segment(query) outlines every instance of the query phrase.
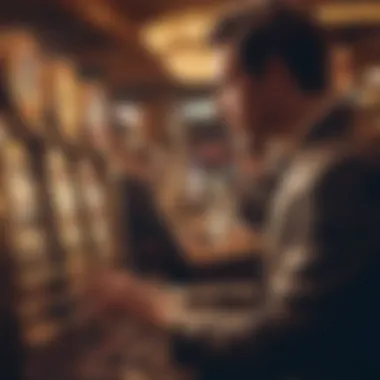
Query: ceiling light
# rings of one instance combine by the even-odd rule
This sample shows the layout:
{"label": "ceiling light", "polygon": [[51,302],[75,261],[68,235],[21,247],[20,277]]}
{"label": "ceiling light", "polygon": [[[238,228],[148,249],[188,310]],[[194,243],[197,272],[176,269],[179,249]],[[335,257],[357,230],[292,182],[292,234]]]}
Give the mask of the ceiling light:
{"label": "ceiling light", "polygon": [[158,53],[167,52],[174,45],[184,45],[198,43],[198,44],[203,43],[207,40],[207,37],[215,22],[215,15],[207,13],[195,12],[191,12],[180,15],[167,17],[147,25],[141,32],[141,37],[143,42],[146,47]]}
{"label": "ceiling light", "polygon": [[180,53],[167,56],[163,58],[164,63],[176,79],[184,83],[192,84],[205,83],[211,83],[213,75],[213,66],[214,60],[212,51],[208,50],[198,50],[194,51],[184,51]]}

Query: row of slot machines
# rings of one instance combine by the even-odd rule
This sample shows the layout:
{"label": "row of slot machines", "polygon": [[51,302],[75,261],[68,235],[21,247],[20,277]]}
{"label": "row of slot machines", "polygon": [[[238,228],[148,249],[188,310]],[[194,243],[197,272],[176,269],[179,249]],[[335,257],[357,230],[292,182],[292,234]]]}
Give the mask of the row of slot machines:
{"label": "row of slot machines", "polygon": [[85,346],[95,350],[94,336],[99,335],[100,325],[95,326],[87,320],[83,299],[88,278],[99,268],[115,265],[117,259],[115,238],[112,227],[113,220],[107,166],[102,154],[108,126],[107,102],[105,93],[99,84],[81,80],[71,61],[43,51],[42,44],[31,31],[24,30],[7,30],[0,33],[0,142],[1,224],[2,232],[1,263],[8,263],[13,275],[0,285],[12,294],[8,305],[18,323],[23,362],[18,364],[24,368],[23,378],[36,380],[55,379],[69,380],[91,378],[80,372],[76,363],[81,355],[85,355]]}

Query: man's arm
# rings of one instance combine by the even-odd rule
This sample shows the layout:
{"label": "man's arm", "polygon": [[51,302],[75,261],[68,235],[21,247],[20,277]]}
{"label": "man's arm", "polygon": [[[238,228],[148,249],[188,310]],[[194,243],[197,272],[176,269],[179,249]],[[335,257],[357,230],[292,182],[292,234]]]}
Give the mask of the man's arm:
{"label": "man's arm", "polygon": [[339,312],[336,301],[344,294],[350,298],[349,292],[374,263],[380,249],[378,230],[380,223],[380,177],[378,168],[358,159],[349,159],[330,169],[309,193],[300,193],[295,197],[290,197],[286,207],[284,229],[289,227],[287,243],[277,257],[277,261],[269,279],[269,289],[266,306],[254,314],[249,322],[227,328],[215,322],[206,327],[190,328],[189,322],[178,320],[177,330],[174,336],[177,352],[184,354],[180,359],[189,360],[195,364],[227,370],[242,369],[245,363],[256,364],[258,368],[274,366],[277,359],[281,360],[284,356],[301,349],[307,337],[330,320],[334,312]]}
{"label": "man's arm", "polygon": [[110,291],[110,283],[114,282],[112,294],[116,297],[112,303],[124,312],[157,326],[172,330],[176,350],[182,361],[227,372],[244,369],[244,364],[249,363],[251,369],[255,363],[257,371],[266,370],[305,347],[310,344],[309,336],[315,336],[320,326],[331,323],[332,315],[339,315],[342,297],[349,302],[361,277],[365,277],[374,265],[380,249],[378,230],[380,223],[380,173],[378,167],[359,159],[349,159],[332,168],[308,191],[295,193],[286,201],[283,222],[277,232],[286,236],[287,244],[281,246],[268,279],[269,287],[265,305],[240,323],[229,326],[226,318],[217,318],[207,323],[199,323],[190,316],[192,310],[176,306],[172,292],[153,288],[137,281],[132,277],[123,275],[103,285],[101,289]]}

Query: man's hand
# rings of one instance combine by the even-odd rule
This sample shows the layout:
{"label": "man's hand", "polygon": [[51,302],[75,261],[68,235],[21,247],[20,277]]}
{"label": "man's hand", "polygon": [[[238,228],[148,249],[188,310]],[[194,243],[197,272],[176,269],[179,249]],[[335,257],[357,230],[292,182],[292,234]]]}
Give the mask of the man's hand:
{"label": "man's hand", "polygon": [[123,304],[122,292],[126,291],[128,288],[128,283],[132,280],[127,272],[123,273],[113,270],[111,271],[104,271],[97,273],[94,279],[89,284],[88,294],[90,303],[97,314],[102,315],[111,315],[121,311]]}
{"label": "man's hand", "polygon": [[110,271],[99,275],[97,279],[92,285],[90,289],[90,297],[96,311],[99,315],[108,316],[115,315],[135,318],[140,321],[160,328],[163,328],[171,324],[173,315],[173,297],[162,289],[157,285],[141,280],[127,272]]}

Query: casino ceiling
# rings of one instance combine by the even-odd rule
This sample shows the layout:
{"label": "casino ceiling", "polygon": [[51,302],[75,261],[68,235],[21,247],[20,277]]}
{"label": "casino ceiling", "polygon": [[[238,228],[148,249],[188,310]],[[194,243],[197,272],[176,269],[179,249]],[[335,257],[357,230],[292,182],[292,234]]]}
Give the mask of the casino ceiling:
{"label": "casino ceiling", "polygon": [[[205,42],[205,38],[221,13],[232,7],[242,7],[249,3],[253,5],[268,2],[269,0],[33,0],[13,0],[0,3],[0,23],[26,23],[32,25],[51,47],[63,50],[78,62],[84,73],[91,75],[102,75],[112,88],[119,89],[148,86],[178,86],[186,88],[212,86],[213,55]],[[312,11],[319,19],[333,30],[380,27],[380,1],[350,0],[281,0]]]}

